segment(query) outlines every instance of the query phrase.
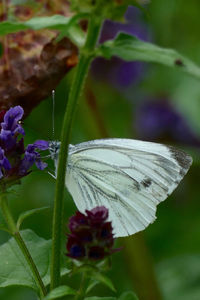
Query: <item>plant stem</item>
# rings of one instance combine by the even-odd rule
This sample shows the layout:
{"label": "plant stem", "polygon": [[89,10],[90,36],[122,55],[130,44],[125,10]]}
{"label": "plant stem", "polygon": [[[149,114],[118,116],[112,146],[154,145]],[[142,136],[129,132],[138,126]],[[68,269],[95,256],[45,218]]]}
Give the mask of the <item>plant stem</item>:
{"label": "plant stem", "polygon": [[18,230],[12,215],[8,206],[8,203],[7,198],[5,193],[2,193],[0,199],[0,206],[5,220],[8,226],[8,228],[10,232],[13,236],[20,249],[28,264],[35,280],[37,286],[40,292],[41,297],[43,297],[47,294],[46,289],[44,285],[38,270],[28,249]]}
{"label": "plant stem", "polygon": [[156,278],[152,260],[151,255],[146,244],[143,233],[141,231],[130,237],[125,238],[121,241],[124,246],[124,255],[131,278],[136,291],[140,299],[147,300],[152,299],[157,300],[161,300],[162,298],[161,292]]}
{"label": "plant stem", "polygon": [[63,200],[65,180],[66,170],[67,169],[68,147],[70,140],[72,125],[78,101],[81,95],[90,64],[94,54],[94,51],[99,34],[102,22],[102,20],[94,15],[90,18],[88,29],[87,38],[84,46],[80,52],[79,62],[76,69],[72,86],[70,92],[66,109],[64,117],[63,125],[61,133],[61,148],[60,148],[58,165],[56,187],[55,194],[54,207],[53,218],[52,241],[51,275],[51,289],[55,288],[59,285],[60,279],[60,268],[61,246],[61,242],[63,234],[62,230],[63,210]]}
{"label": "plant stem", "polygon": [[87,288],[88,280],[88,276],[87,278],[85,271],[82,275],[82,277],[79,290],[78,290],[76,295],[74,299],[75,300],[80,300],[84,299],[86,290]]}

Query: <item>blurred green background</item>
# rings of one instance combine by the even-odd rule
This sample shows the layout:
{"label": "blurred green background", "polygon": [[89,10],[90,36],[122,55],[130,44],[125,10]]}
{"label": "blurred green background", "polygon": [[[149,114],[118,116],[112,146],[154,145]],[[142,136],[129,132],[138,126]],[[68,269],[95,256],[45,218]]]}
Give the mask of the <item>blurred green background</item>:
{"label": "blurred green background", "polygon": [[[191,145],[185,145],[173,140],[173,144],[185,150],[193,156],[194,162],[189,172],[177,189],[165,202],[160,204],[157,211],[157,220],[142,233],[132,237],[118,240],[117,244],[124,245],[124,250],[114,255],[112,269],[109,273],[117,289],[118,294],[128,289],[134,289],[141,300],[156,300],[160,299],[171,300],[200,300],[200,201],[199,197],[200,147]],[[115,137],[138,138],[134,125],[138,104],[145,98],[155,98],[159,95],[166,95],[173,106],[183,117],[188,123],[195,135],[200,141],[200,83],[196,80],[177,71],[158,65],[147,65],[138,84],[134,83],[127,88],[119,89],[107,81],[97,80],[92,71],[86,83],[85,92],[79,104],[73,130],[72,142],[76,143],[102,137]],[[161,46],[175,49],[192,59],[200,65],[200,40],[199,36],[200,20],[199,16],[200,4],[198,0],[187,1],[183,0],[152,0],[148,6],[149,18],[141,18],[150,33],[150,40]],[[55,181],[45,172],[34,170],[15,190],[10,196],[10,204],[16,218],[20,212],[30,209],[49,205],[52,209],[54,193]],[[52,102],[50,98],[40,104],[25,121],[26,139],[27,144],[39,139],[52,139]],[[59,139],[63,115],[73,74],[73,69],[62,81],[56,90],[55,123],[55,138]],[[51,209],[28,219],[24,223],[23,228],[32,228],[38,235],[47,239],[51,238],[51,223],[52,211]],[[19,300],[36,300],[35,295],[25,288],[14,287],[12,288],[0,289],[0,299]],[[77,210],[70,196],[66,191],[65,200],[65,220]],[[107,288],[99,286],[94,293],[102,296],[113,295]],[[1,232],[0,243],[7,241],[8,237],[7,233]],[[70,279],[71,285],[77,288],[77,280]],[[66,228],[63,228],[63,239],[65,239]],[[54,168],[50,161],[50,169]]]}

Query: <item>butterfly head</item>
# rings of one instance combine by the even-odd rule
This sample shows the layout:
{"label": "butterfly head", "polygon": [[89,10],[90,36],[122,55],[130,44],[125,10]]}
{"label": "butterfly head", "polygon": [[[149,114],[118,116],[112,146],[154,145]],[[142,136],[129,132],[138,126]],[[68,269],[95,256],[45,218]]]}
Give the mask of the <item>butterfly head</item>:
{"label": "butterfly head", "polygon": [[[52,160],[56,161],[58,160],[58,156],[60,149],[61,142],[60,141],[56,141],[56,140],[54,141],[50,141],[49,144],[49,149],[48,147],[50,154],[50,156]],[[73,150],[74,146],[70,144],[69,145],[69,155]]]}
{"label": "butterfly head", "polygon": [[52,159],[53,161],[54,159],[54,161],[58,159],[59,149],[60,151],[60,144],[62,144],[58,141],[50,141],[49,144],[49,149],[50,155]]}

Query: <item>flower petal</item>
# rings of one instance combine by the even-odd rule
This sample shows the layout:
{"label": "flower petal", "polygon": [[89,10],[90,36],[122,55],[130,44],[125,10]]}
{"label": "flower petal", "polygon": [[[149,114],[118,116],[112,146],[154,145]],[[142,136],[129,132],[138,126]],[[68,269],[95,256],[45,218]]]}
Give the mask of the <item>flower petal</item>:
{"label": "flower petal", "polygon": [[39,170],[44,170],[48,165],[48,164],[44,162],[43,163],[41,159],[37,159],[35,162],[35,164]]}
{"label": "flower petal", "polygon": [[47,150],[49,147],[49,142],[45,140],[38,140],[32,145],[36,146],[34,147],[41,150]]}
{"label": "flower petal", "polygon": [[0,146],[0,167],[2,167],[6,170],[10,170],[11,168],[10,162],[9,161],[6,157],[4,153],[4,151]]}
{"label": "flower petal", "polygon": [[12,107],[5,113],[4,118],[4,122],[1,123],[1,127],[6,130],[10,130],[13,134],[18,133],[24,134],[24,131],[21,125],[17,123],[21,120],[22,116],[23,118],[24,111],[22,107],[20,106],[14,106],[16,107]]}
{"label": "flower petal", "polygon": [[1,140],[3,144],[3,149],[4,147],[5,151],[7,151],[11,150],[15,145],[17,140],[16,139],[10,130],[8,130],[2,129],[0,135],[0,140]]}

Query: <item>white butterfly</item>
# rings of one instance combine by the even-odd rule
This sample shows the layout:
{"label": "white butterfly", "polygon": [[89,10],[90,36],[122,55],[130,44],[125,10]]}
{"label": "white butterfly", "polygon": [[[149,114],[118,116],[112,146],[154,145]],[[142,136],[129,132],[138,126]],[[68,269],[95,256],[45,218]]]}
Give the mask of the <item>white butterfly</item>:
{"label": "white butterfly", "polygon": [[[79,211],[85,212],[85,209],[91,209],[97,206],[104,206],[109,209],[109,218],[114,228],[114,232],[116,237],[128,236],[142,230],[155,220],[156,207],[160,202],[165,200],[173,191],[187,172],[192,162],[192,158],[184,152],[173,147],[160,144],[129,139],[100,139],[69,146],[69,152],[66,179],[66,186],[72,196]],[[49,143],[49,149],[52,159],[54,159],[56,168],[60,143],[55,141]]]}

